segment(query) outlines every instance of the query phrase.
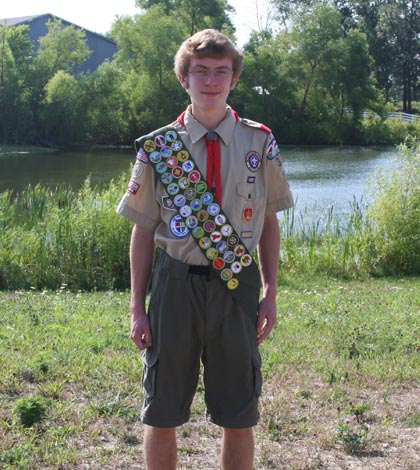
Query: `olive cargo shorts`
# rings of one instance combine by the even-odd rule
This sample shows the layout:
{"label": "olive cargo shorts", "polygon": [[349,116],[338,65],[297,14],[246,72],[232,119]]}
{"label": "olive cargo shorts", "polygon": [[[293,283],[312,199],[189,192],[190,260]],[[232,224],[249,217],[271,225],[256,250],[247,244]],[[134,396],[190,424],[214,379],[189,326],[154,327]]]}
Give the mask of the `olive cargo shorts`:
{"label": "olive cargo shorts", "polygon": [[151,296],[148,312],[152,330],[153,346],[142,353],[144,363],[143,382],[144,401],[141,420],[146,424],[158,427],[173,427],[181,425],[189,420],[190,408],[198,383],[201,359],[204,370],[205,399],[208,417],[217,425],[230,428],[244,428],[256,425],[259,419],[258,404],[262,384],[260,355],[257,346],[256,327],[213,273],[203,274],[188,265],[173,259],[163,252],[154,271]]}

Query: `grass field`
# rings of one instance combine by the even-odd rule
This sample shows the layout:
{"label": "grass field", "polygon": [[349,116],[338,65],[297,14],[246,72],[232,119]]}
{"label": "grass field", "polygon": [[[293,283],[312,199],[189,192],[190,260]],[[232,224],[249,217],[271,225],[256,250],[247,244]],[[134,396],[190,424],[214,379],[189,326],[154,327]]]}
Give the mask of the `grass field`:
{"label": "grass field", "polygon": [[[326,279],[289,278],[282,280],[278,300],[278,323],[275,331],[262,347],[265,383],[261,405],[262,418],[256,429],[256,469],[312,470],[319,469],[419,469],[420,463],[420,278],[366,280],[362,282]],[[70,293],[64,285],[57,291],[29,291],[0,292],[0,469],[142,469],[142,428],[139,418],[142,367],[139,354],[128,335],[128,292]],[[203,390],[200,385],[193,407],[191,421],[179,429],[179,469],[218,470],[218,453],[220,449],[220,430],[204,420]]]}

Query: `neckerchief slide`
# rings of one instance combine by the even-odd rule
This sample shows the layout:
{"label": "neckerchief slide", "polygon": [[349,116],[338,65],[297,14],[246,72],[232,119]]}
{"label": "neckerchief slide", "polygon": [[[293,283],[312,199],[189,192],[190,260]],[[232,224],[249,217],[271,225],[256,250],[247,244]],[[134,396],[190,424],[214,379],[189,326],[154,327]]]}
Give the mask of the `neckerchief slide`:
{"label": "neckerchief slide", "polygon": [[[136,151],[146,155],[156,174],[172,202],[172,206],[177,209],[178,214],[186,225],[191,235],[201,250],[219,279],[225,286],[233,297],[241,306],[254,324],[257,318],[261,282],[259,270],[256,263],[218,203],[213,201],[213,195],[208,191],[208,187],[192,157],[175,129],[171,126],[166,126],[154,132],[135,141]],[[177,195],[182,195],[181,201],[185,199],[184,206],[175,203]],[[180,210],[186,205],[190,207],[187,212],[191,214],[185,217],[185,211]]]}

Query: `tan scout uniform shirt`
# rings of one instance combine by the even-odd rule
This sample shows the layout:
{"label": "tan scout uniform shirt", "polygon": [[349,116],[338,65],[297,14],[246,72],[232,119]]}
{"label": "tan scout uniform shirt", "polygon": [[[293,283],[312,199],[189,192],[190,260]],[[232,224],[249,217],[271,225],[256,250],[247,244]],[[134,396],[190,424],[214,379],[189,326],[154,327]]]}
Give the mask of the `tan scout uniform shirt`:
{"label": "tan scout uniform shirt", "polygon": [[[272,134],[261,129],[261,125],[252,121],[241,119],[237,120],[232,110],[228,108],[226,117],[215,130],[220,139],[222,192],[222,209],[250,252],[256,248],[262,231],[265,217],[293,206],[293,200],[283,169],[278,147]],[[143,162],[137,157],[127,192],[118,205],[117,212],[145,228],[155,230],[155,244],[167,252],[169,256],[188,264],[201,265],[209,263],[186,228],[179,230],[179,220],[175,207],[167,207],[167,195],[162,184],[158,180],[151,165]],[[205,136],[208,130],[194,118],[188,108],[184,117],[184,126],[177,122],[172,124],[201,172],[203,181],[206,177],[207,157]]]}

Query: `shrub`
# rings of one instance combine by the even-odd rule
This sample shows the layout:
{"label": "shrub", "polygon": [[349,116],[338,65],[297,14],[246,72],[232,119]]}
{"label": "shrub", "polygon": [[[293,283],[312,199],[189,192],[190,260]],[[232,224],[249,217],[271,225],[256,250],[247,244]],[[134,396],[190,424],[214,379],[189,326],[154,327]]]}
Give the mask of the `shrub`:
{"label": "shrub", "polygon": [[49,401],[44,398],[40,397],[25,397],[18,400],[13,410],[21,424],[26,427],[30,427],[39,422],[43,419],[46,414],[47,410],[49,406]]}
{"label": "shrub", "polygon": [[415,140],[401,146],[395,168],[391,171],[383,169],[378,171],[372,184],[371,191],[374,199],[368,210],[368,216],[372,225],[372,230],[366,242],[370,246],[373,273],[383,275],[413,275],[420,274],[420,144]]}

